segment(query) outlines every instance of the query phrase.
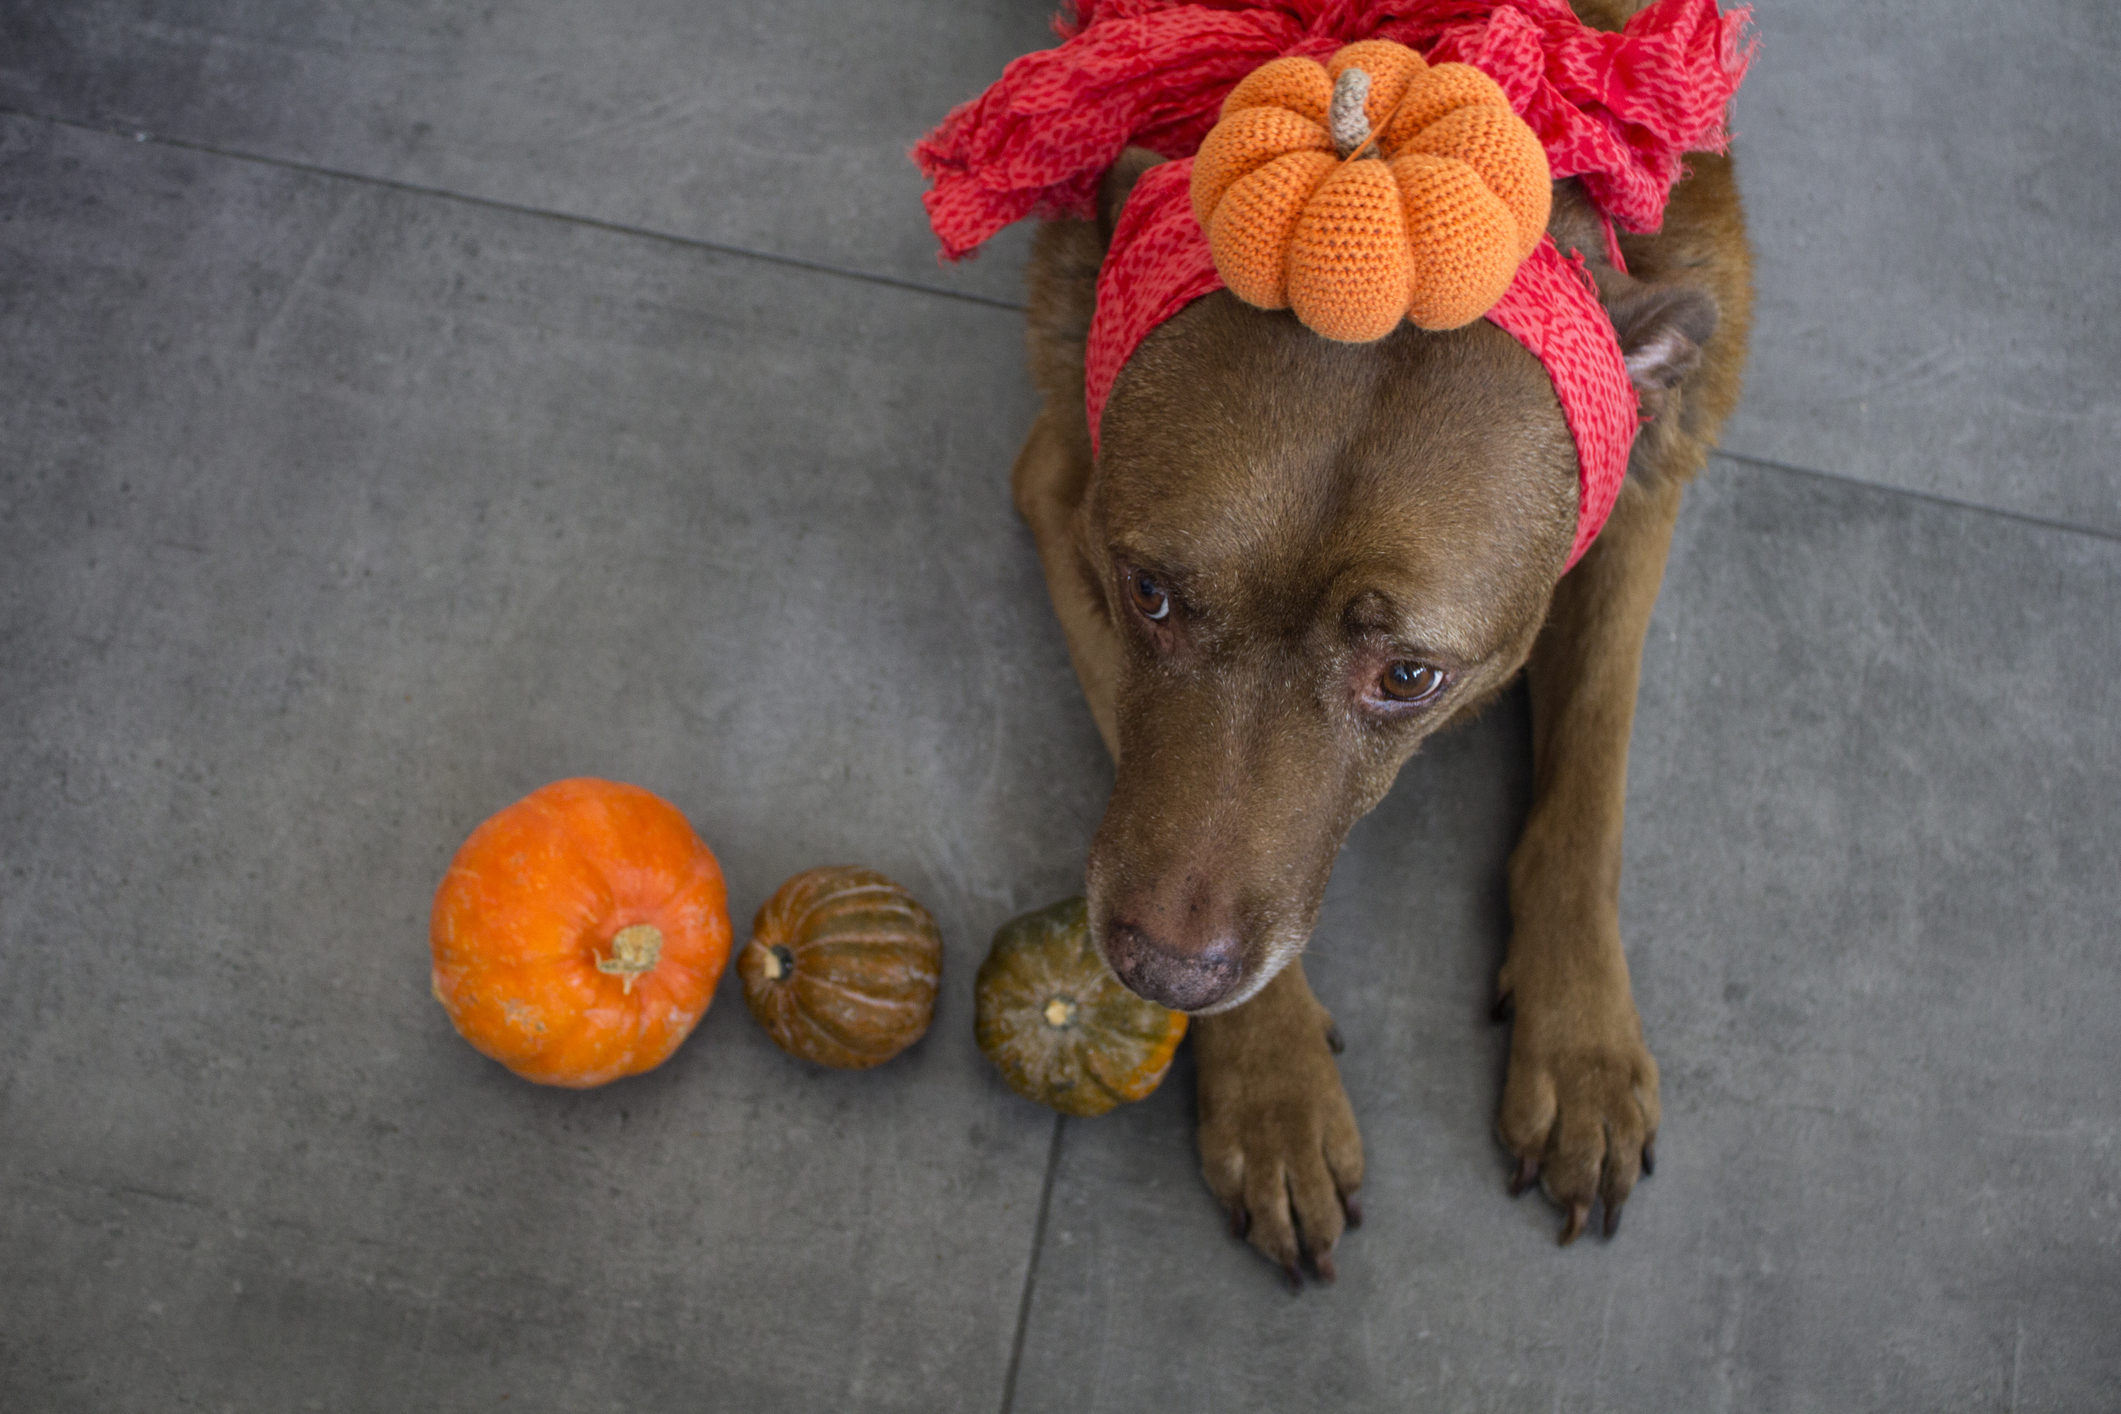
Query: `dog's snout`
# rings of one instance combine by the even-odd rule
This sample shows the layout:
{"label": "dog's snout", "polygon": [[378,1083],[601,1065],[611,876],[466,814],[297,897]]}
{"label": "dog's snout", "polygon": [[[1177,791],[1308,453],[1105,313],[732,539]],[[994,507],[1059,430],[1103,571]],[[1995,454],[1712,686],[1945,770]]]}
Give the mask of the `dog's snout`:
{"label": "dog's snout", "polygon": [[1231,993],[1242,974],[1242,947],[1236,937],[1212,937],[1185,951],[1167,946],[1137,926],[1125,922],[1113,924],[1106,932],[1105,951],[1108,963],[1123,983],[1141,996],[1175,1010],[1190,1011],[1209,1006]]}

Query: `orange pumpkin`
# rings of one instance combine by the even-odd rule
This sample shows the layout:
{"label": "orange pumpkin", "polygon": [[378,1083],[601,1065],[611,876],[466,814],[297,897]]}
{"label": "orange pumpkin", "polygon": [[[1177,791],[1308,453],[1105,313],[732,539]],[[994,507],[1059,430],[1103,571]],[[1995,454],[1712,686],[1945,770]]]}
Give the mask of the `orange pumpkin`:
{"label": "orange pumpkin", "polygon": [[932,1018],[942,965],[942,939],[934,918],[910,893],[877,871],[855,866],[828,866],[807,871],[786,881],[756,914],[753,939],[739,955],[738,968],[750,1011],[777,1044],[789,1053],[836,1069],[865,1069],[892,1058],[924,1034]]}
{"label": "orange pumpkin", "polygon": [[1325,64],[1290,56],[1266,63],[1235,86],[1193,163],[1190,196],[1222,277],[1234,294],[1263,309],[1292,308],[1303,323],[1328,338],[1357,343],[1381,338],[1405,319],[1431,330],[1461,327],[1493,309],[1544,232],[1551,203],[1550,173],[1542,145],[1491,78],[1464,63],[1427,64],[1417,52],[1391,41],[1365,40],[1342,48]]}
{"label": "orange pumpkin", "polygon": [[1132,992],[1111,973],[1091,938],[1085,899],[1077,897],[1007,922],[999,931],[976,980],[976,1035],[979,1046],[1017,1093],[1069,1115],[1092,1117],[1148,1095],[1160,1084],[1188,1027],[1187,1015],[1167,1009]]}
{"label": "orange pumpkin", "polygon": [[638,787],[581,777],[549,784],[483,822],[459,849],[437,891],[431,919],[432,989],[467,1042],[521,1076],[543,1084],[585,1088],[652,1069],[673,1052],[703,1015],[727,961],[731,938],[723,877],[717,860],[673,805]]}

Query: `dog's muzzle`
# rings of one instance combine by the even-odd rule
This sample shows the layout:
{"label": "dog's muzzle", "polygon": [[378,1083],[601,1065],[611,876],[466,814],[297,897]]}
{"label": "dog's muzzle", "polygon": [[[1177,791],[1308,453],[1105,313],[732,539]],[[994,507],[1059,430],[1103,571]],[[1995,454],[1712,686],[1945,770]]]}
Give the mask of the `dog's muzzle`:
{"label": "dog's muzzle", "polygon": [[1103,943],[1106,960],[1123,983],[1139,995],[1175,1010],[1195,1011],[1215,1004],[1238,987],[1243,971],[1241,944],[1234,938],[1212,938],[1195,951],[1181,952],[1167,949],[1137,927],[1118,922],[1109,929]]}

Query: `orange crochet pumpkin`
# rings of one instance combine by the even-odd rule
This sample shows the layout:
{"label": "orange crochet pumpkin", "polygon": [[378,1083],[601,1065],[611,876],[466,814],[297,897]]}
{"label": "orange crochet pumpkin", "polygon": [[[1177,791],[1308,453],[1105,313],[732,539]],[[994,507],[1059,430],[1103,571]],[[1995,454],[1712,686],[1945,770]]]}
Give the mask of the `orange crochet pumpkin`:
{"label": "orange crochet pumpkin", "polygon": [[544,1084],[585,1088],[652,1069],[676,1049],[704,1013],[728,958],[731,936],[723,877],[715,857],[673,805],[638,787],[582,777],[549,784],[483,822],[458,851],[438,889],[431,918],[432,989],[467,1042],[523,1077]]}
{"label": "orange crochet pumpkin", "polygon": [[1541,143],[1493,80],[1467,64],[1428,65],[1417,52],[1389,40],[1364,40],[1341,48],[1325,66],[1301,56],[1271,60],[1236,85],[1194,161],[1190,196],[1223,280],[1238,297],[1265,309],[1292,308],[1301,321],[1325,337],[1354,343],[1381,339],[1405,317],[1424,329],[1453,329],[1479,318],[1497,303],[1545,230],[1551,199],[1550,173]]}

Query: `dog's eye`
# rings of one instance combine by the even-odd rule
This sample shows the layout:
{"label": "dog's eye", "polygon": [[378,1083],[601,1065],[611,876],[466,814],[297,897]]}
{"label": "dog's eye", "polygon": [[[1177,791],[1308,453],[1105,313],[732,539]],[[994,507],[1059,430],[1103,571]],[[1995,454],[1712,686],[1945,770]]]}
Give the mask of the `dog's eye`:
{"label": "dog's eye", "polygon": [[1432,665],[1414,661],[1399,661],[1389,664],[1381,679],[1380,686],[1385,696],[1396,702],[1411,704],[1425,703],[1440,694],[1449,681],[1448,673]]}
{"label": "dog's eye", "polygon": [[1170,600],[1167,591],[1151,576],[1145,573],[1136,572],[1130,576],[1129,588],[1134,605],[1142,615],[1152,621],[1160,622],[1166,619],[1170,612]]}

